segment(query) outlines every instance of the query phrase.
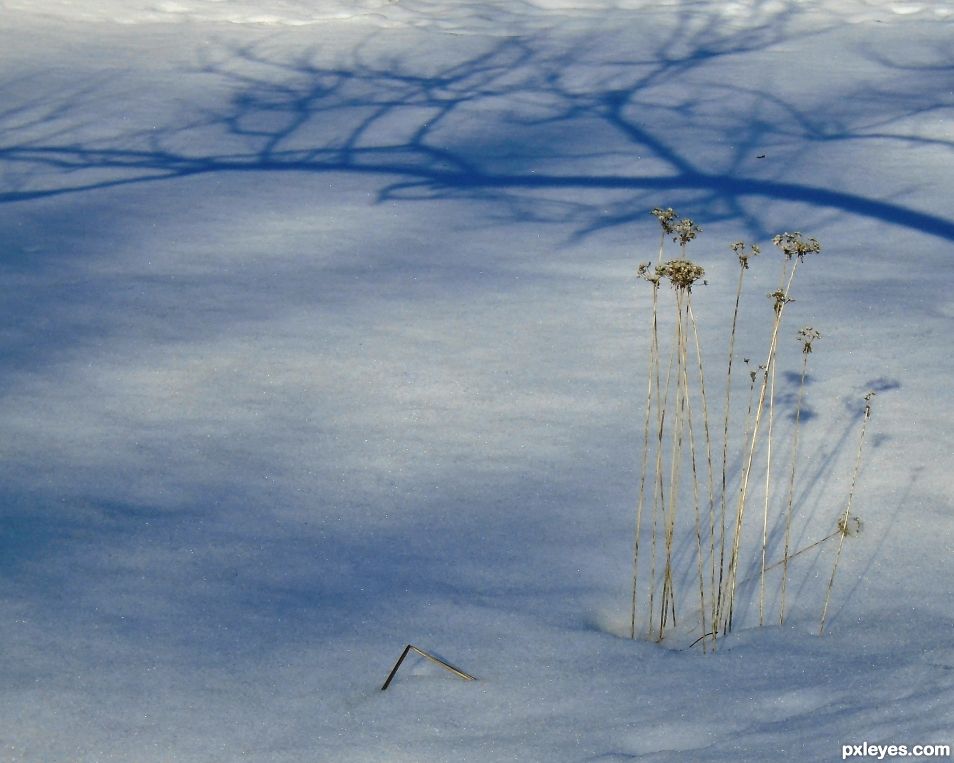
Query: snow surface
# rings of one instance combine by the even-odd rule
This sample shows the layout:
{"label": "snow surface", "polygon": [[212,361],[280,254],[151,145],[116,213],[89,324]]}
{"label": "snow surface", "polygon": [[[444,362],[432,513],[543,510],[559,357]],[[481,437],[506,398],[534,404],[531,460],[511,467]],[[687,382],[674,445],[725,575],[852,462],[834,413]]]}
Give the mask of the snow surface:
{"label": "snow surface", "polygon": [[[843,743],[954,744],[954,684],[952,322],[954,318],[954,104],[951,2],[750,2],[611,0],[442,0],[90,2],[0,1],[0,213],[3,507],[0,522],[0,759],[7,761],[698,761],[839,760]],[[715,654],[700,654],[690,625],[663,644],[625,638],[641,445],[649,292],[632,274],[656,253],[654,206],[674,206],[705,228],[692,250],[710,282],[694,294],[705,346],[721,354],[737,275],[730,244],[796,229],[818,237],[825,251],[801,269],[785,331],[810,323],[825,335],[814,353],[802,426],[801,544],[829,533],[845,503],[865,391],[878,390],[854,504],[865,531],[845,544],[825,637],[816,634],[834,549],[830,543],[793,563],[795,602],[785,627],[759,628],[752,583],[743,588],[736,629]],[[739,354],[759,354],[777,267],[753,264]],[[419,659],[404,666],[387,693],[379,685],[408,641],[438,654],[480,679],[465,683]],[[795,382],[783,374],[782,405],[790,414]],[[800,362],[794,343],[781,362],[792,373]]]}

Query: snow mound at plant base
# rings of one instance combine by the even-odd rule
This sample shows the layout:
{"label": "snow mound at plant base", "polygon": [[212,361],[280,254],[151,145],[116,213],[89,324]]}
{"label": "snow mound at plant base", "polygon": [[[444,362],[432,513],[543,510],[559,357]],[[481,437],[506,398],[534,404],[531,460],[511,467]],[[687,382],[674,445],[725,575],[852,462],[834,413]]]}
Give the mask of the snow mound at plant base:
{"label": "snow mound at plant base", "polygon": [[[69,0],[8,0],[0,3],[0,11],[27,13],[76,21],[109,22],[128,24],[173,22],[211,22],[258,25],[301,26],[348,20],[369,22],[381,26],[429,26],[466,31],[487,26],[489,20],[503,18],[528,21],[552,19],[556,15],[586,16],[615,11],[664,12],[676,7],[682,12],[708,7],[709,3],[693,0],[473,0],[450,5],[442,0],[274,0],[264,3],[248,0],[139,0],[135,2],[108,1],[93,3],[76,3]],[[840,4],[834,12],[843,20],[861,21],[891,13],[907,16],[947,17],[954,14],[954,3],[938,0],[902,0],[888,4],[871,0],[854,0]],[[797,7],[802,10],[827,8],[814,0],[775,0],[765,3],[748,0],[737,0],[722,6],[722,15],[750,18]]]}

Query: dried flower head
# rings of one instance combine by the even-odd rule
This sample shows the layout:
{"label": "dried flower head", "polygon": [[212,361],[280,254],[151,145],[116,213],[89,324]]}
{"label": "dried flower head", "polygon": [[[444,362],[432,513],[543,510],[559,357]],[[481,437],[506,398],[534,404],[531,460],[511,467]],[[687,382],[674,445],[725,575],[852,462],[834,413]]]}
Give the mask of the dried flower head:
{"label": "dried flower head", "polygon": [[871,412],[871,401],[877,393],[873,389],[864,396],[865,404],[866,402],[864,414],[866,418],[870,416]]}
{"label": "dried flower head", "polygon": [[805,327],[798,331],[797,336],[797,340],[802,343],[803,347],[802,352],[805,354],[811,353],[813,349],[812,345],[814,341],[821,338],[821,333],[811,327]]}
{"label": "dried flower head", "polygon": [[689,218],[683,218],[677,223],[673,224],[670,233],[673,233],[673,240],[683,246],[695,238],[697,234],[701,232],[702,228],[698,226]]}
{"label": "dried flower head", "polygon": [[[759,364],[756,370],[749,371],[750,379],[754,383],[756,379],[758,374],[765,371],[766,367],[764,364]],[[748,363],[748,359],[745,359],[745,362]]]}
{"label": "dried flower head", "polygon": [[802,238],[802,234],[798,232],[791,233],[786,232],[776,235],[773,239],[773,244],[781,250],[787,259],[797,258],[802,261],[807,254],[818,253],[822,250],[818,241],[813,238],[806,240]]}
{"label": "dried flower head", "polygon": [[674,222],[680,215],[671,208],[663,209],[656,207],[650,213],[658,219],[663,230],[667,234],[673,233],[674,227]]}
{"label": "dried flower head", "polygon": [[787,295],[785,291],[779,289],[767,295],[775,301],[774,309],[777,314],[780,313],[784,305],[795,300]]}
{"label": "dried flower head", "polygon": [[863,528],[863,523],[858,516],[850,515],[852,516],[841,516],[838,521],[837,526],[837,530],[842,536],[847,537],[854,536],[860,534]]}
{"label": "dried flower head", "polygon": [[669,261],[656,267],[657,276],[669,279],[674,288],[690,291],[693,284],[704,276],[704,269],[690,261],[677,259]]}
{"label": "dried flower head", "polygon": [[657,274],[655,270],[651,269],[651,265],[650,261],[645,263],[640,263],[637,269],[637,277],[656,285],[660,282],[661,278],[659,274]]}
{"label": "dried flower head", "polygon": [[739,241],[732,244],[730,247],[736,254],[738,258],[740,266],[744,269],[748,269],[749,265],[748,263],[750,256],[760,255],[760,248],[758,244],[752,244],[749,253],[745,253],[745,245],[743,241]]}

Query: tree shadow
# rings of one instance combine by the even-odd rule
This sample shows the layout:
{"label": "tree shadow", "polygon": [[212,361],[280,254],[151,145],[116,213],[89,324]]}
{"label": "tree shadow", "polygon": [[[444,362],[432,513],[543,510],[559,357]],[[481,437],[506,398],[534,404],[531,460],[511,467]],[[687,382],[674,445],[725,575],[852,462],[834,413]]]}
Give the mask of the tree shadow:
{"label": "tree shadow", "polygon": [[[607,55],[605,35],[579,36],[572,51],[540,34],[505,38],[451,63],[429,63],[416,56],[374,54],[373,38],[339,64],[321,63],[321,52],[313,49],[288,58],[269,53],[264,45],[233,47],[201,66],[199,73],[226,85],[232,93],[225,106],[190,106],[186,116],[146,130],[86,141],[72,136],[70,113],[94,92],[80,92],[12,107],[0,115],[0,166],[14,182],[0,196],[0,204],[96,189],[171,180],[207,173],[248,172],[343,173],[367,177],[375,183],[378,202],[458,198],[492,202],[495,213],[511,220],[571,224],[577,238],[637,220],[664,195],[688,194],[699,219],[740,221],[754,233],[762,233],[758,206],[766,200],[794,202],[898,225],[954,241],[954,220],[891,201],[800,180],[798,162],[823,143],[881,141],[952,148],[950,139],[920,137],[905,129],[904,120],[951,105],[938,95],[911,97],[912,84],[925,70],[872,54],[869,60],[896,75],[862,83],[856,92],[793,98],[769,88],[746,86],[708,73],[713,65],[796,40],[797,3],[789,3],[746,29],[695,13],[662,33],[652,49]],[[847,110],[836,106],[844,99],[864,100],[869,107]],[[765,147],[785,144],[778,153]]]}

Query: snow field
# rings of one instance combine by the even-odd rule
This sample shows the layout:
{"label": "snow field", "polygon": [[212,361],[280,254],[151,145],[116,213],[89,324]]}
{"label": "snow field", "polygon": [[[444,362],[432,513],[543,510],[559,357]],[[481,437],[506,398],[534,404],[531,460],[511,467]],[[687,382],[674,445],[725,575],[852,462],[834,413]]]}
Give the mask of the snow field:
{"label": "snow field", "polygon": [[[6,105],[0,112],[0,247],[3,269],[2,491],[0,759],[15,761],[154,761],[835,760],[847,743],[950,743],[952,686],[950,316],[950,90],[943,55],[950,33],[947,4],[828,4],[458,3],[7,3],[0,32]],[[691,249],[711,283],[694,293],[712,377],[718,379],[737,266],[728,245],[739,238],[764,244],[774,232],[798,229],[821,240],[825,251],[800,269],[779,371],[799,369],[793,332],[806,323],[820,329],[802,435],[805,541],[829,532],[844,502],[863,393],[879,389],[855,506],[866,530],[845,545],[826,638],[814,637],[833,548],[799,559],[793,584],[801,592],[786,628],[753,629],[753,608],[716,656],[686,651],[693,633],[660,645],[625,640],[633,515],[640,453],[648,291],[632,274],[656,253],[655,205],[674,206],[706,229]],[[759,357],[776,262],[753,263],[739,352]],[[466,684],[418,660],[406,664],[387,693],[378,688],[406,642],[434,651],[481,680]]]}

